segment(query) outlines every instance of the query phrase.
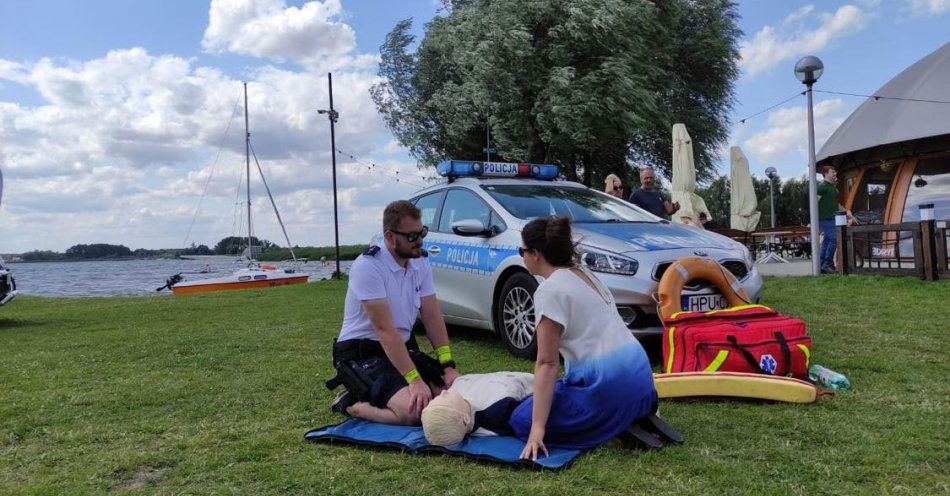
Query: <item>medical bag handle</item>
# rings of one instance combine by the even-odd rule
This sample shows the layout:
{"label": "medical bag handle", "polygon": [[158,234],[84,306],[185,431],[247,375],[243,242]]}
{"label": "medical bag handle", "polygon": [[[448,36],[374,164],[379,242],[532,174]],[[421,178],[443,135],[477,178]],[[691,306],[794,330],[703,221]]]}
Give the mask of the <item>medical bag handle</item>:
{"label": "medical bag handle", "polygon": [[[735,335],[727,335],[726,337],[730,344],[739,350],[748,363],[759,373],[772,375],[763,370],[752,354],[745,346],[738,343]],[[787,341],[781,332],[775,332],[774,334],[782,352],[783,357],[785,361],[787,372],[791,370],[790,351]],[[785,375],[786,374],[777,373],[773,375]]]}

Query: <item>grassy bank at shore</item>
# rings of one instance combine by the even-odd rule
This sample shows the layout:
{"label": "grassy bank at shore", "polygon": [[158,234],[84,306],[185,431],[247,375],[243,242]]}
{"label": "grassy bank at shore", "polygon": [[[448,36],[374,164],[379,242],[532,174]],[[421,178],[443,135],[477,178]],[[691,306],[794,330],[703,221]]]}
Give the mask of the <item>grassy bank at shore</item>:
{"label": "grassy bank at shore", "polygon": [[[950,331],[950,282],[928,283],[906,278],[826,277],[768,279],[762,301],[787,314],[804,318],[815,341],[813,361],[847,374],[855,389],[808,405],[766,404],[730,401],[662,401],[661,414],[686,435],[686,444],[648,453],[602,447],[579,458],[573,467],[560,473],[539,473],[475,463],[449,456],[417,456],[345,446],[307,444],[301,439],[305,431],[343,419],[327,410],[331,394],[322,384],[331,372],[328,348],[340,325],[345,283],[331,281],[293,287],[182,297],[51,298],[23,297],[0,309],[0,494],[82,494],[129,491],[151,494],[483,494],[933,494],[950,492]],[[531,369],[531,363],[509,357],[493,337],[482,331],[452,328],[453,350],[463,372]]]}

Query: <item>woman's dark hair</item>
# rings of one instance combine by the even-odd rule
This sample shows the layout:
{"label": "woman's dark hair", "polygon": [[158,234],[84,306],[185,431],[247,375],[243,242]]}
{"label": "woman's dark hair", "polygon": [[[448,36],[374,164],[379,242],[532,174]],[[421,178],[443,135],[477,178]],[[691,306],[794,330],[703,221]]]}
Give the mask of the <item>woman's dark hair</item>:
{"label": "woman's dark hair", "polygon": [[537,218],[526,224],[522,231],[522,239],[525,248],[539,251],[548,263],[554,266],[573,266],[576,258],[575,247],[571,233],[570,218],[563,216]]}

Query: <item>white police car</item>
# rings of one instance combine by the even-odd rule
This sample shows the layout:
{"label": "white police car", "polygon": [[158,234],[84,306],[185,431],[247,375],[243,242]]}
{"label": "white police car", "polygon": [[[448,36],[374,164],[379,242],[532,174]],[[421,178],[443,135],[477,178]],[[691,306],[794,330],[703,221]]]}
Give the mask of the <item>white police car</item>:
{"label": "white police car", "polygon": [[[558,167],[551,165],[458,161],[444,161],[438,165],[438,172],[449,181],[418,192],[411,200],[422,212],[422,223],[430,228],[423,245],[433,270],[440,307],[447,323],[495,330],[513,355],[530,358],[535,352],[533,293],[539,282],[529,275],[518,252],[522,227],[533,218],[561,214],[570,217],[580,259],[612,290],[621,316],[637,338],[663,333],[653,297],[662,272],[680,256],[705,256],[717,260],[735,275],[754,300],[759,298],[763,280],[753,265],[750,253],[743,245],[721,235],[693,227],[670,223],[626,202],[575,182],[557,181]],[[725,301],[715,289],[701,281],[689,288],[683,299],[684,308],[696,311],[725,307]]]}

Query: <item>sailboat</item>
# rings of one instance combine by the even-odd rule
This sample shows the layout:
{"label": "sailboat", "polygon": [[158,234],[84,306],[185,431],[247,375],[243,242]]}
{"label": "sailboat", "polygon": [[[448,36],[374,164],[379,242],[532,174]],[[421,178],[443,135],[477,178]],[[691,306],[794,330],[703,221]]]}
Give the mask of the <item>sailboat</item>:
{"label": "sailboat", "polygon": [[[247,83],[244,83],[244,102],[247,194],[247,248],[245,252],[248,265],[228,276],[191,280],[184,279],[179,272],[166,281],[166,285],[156,291],[168,288],[175,294],[199,293],[300,284],[308,282],[308,275],[298,273],[293,269],[281,269],[275,265],[262,265],[253,258],[259,250],[258,246],[252,245],[250,179],[250,157],[251,151],[247,99]],[[258,169],[290,250],[293,260],[297,260],[268,186],[258,163]]]}

